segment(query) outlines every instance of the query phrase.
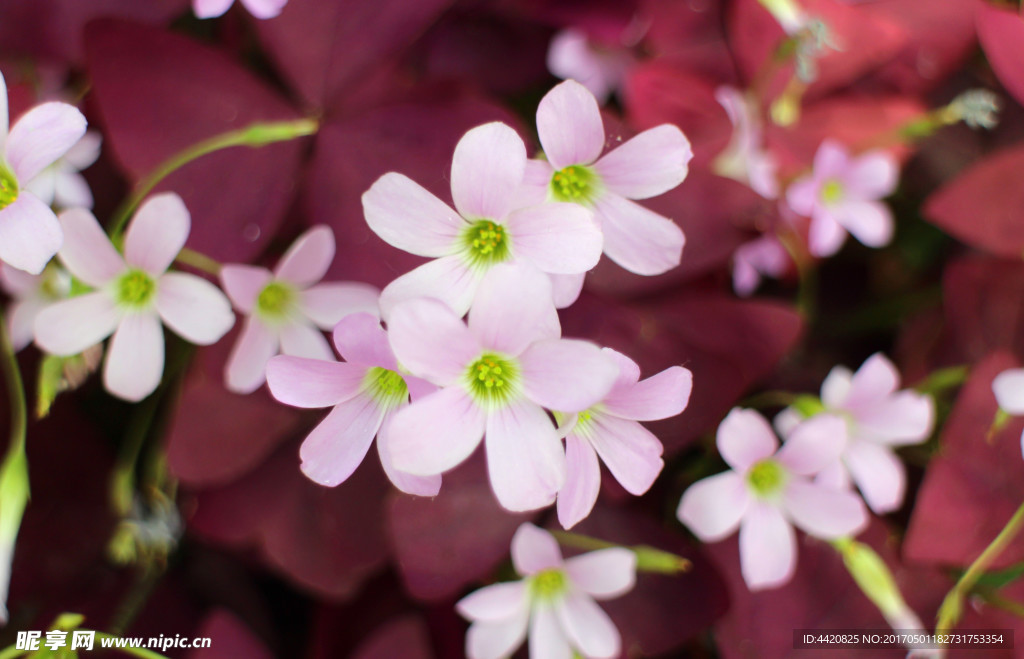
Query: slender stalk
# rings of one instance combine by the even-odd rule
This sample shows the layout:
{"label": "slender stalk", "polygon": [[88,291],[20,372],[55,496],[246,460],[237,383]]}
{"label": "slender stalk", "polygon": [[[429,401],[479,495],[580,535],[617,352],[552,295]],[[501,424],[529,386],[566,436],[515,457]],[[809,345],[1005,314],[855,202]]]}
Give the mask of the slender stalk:
{"label": "slender stalk", "polygon": [[777,237],[790,256],[796,266],[799,280],[796,306],[803,317],[809,321],[814,318],[817,298],[817,275],[812,258],[801,247],[799,237],[793,232],[788,233],[779,233]]}
{"label": "slender stalk", "polygon": [[961,365],[937,370],[932,373],[924,380],[914,387],[919,393],[933,394],[962,385],[966,380],[969,373],[969,366],[965,365]]}
{"label": "slender stalk", "polygon": [[10,646],[0,651],[0,659],[13,659],[24,656],[29,653],[27,650],[20,650],[15,647],[17,646]]}
{"label": "slender stalk", "polygon": [[206,255],[186,247],[179,252],[176,258],[177,262],[187,265],[216,277],[219,276],[222,264]]}
{"label": "slender stalk", "polygon": [[558,542],[564,546],[590,551],[612,548],[624,548],[630,550],[636,555],[637,561],[636,567],[638,571],[652,572],[673,575],[688,571],[692,567],[692,563],[687,559],[663,550],[644,545],[626,547],[610,542],[579,534],[556,530],[552,532]]}
{"label": "slender stalk", "polygon": [[989,604],[1019,617],[1024,617],[1024,604],[1017,602],[1001,596],[993,592],[987,592],[983,594],[984,600]]}
{"label": "slender stalk", "polygon": [[26,400],[20,370],[16,360],[15,353],[7,329],[6,319],[0,312],[0,352],[2,352],[2,364],[0,364],[3,374],[4,383],[7,390],[11,411],[10,443],[7,452],[8,460],[13,454],[24,452],[27,429],[27,415]]}

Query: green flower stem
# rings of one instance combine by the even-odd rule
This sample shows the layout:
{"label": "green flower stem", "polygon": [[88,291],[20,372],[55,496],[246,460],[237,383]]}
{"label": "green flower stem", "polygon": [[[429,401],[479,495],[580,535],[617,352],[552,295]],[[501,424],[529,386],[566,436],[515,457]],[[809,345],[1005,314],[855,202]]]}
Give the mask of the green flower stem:
{"label": "green flower stem", "polygon": [[1017,602],[1001,596],[994,592],[990,591],[982,592],[983,598],[988,604],[1008,612],[1015,616],[1024,618],[1024,604]]}
{"label": "green flower stem", "polygon": [[12,645],[0,651],[0,659],[13,659],[27,655],[29,651],[16,649],[16,646]]}
{"label": "green flower stem", "polygon": [[961,386],[966,380],[969,373],[969,366],[965,365],[961,365],[937,370],[932,373],[924,380],[916,385],[914,389],[921,393],[928,394],[935,394],[943,391]]}
{"label": "green flower stem", "polygon": [[1014,538],[1024,525],[1024,503],[1022,503],[1005,526],[996,537],[961,576],[954,586],[947,594],[939,610],[936,634],[948,633],[957,623],[961,616],[964,597],[968,594],[990,565]]}
{"label": "green flower stem", "polygon": [[192,249],[185,247],[179,253],[176,258],[176,261],[182,264],[190,266],[196,269],[214,276],[219,276],[222,264],[214,259]]}
{"label": "green flower stem", "polygon": [[[673,575],[689,571],[693,564],[687,559],[659,549],[644,545],[624,547],[634,552],[637,557],[637,570],[642,571]],[[623,546],[614,543],[583,535],[555,529],[552,533],[560,545],[590,551],[619,547]]]}
{"label": "green flower stem", "polygon": [[818,281],[813,259],[801,245],[801,241],[795,233],[780,233],[777,237],[790,256],[797,268],[799,282],[796,305],[798,310],[807,322],[811,321],[815,313],[817,298]]}
{"label": "green flower stem", "polygon": [[317,133],[319,122],[311,117],[298,120],[260,123],[256,123],[244,128],[219,134],[195,144],[170,157],[139,182],[130,196],[115,213],[109,231],[112,237],[118,236],[136,208],[147,195],[166,177],[183,166],[205,155],[228,148],[238,146],[258,147],[282,141],[287,141]]}
{"label": "green flower stem", "polygon": [[797,399],[797,395],[787,391],[773,390],[753,394],[742,402],[741,407],[759,409],[778,407],[787,407],[794,404]]}
{"label": "green flower stem", "polygon": [[30,496],[28,464],[25,448],[27,425],[26,399],[18,363],[7,330],[5,317],[0,312],[0,368],[9,399],[11,419],[10,437],[6,455],[0,467],[0,543],[8,543],[14,548],[22,518]]}

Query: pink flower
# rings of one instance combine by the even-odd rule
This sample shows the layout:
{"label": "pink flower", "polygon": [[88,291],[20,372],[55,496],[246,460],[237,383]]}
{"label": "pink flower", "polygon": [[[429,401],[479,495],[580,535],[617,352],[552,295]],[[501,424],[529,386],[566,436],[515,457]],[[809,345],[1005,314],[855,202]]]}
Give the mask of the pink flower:
{"label": "pink flower", "polygon": [[394,280],[381,294],[381,309],[385,319],[396,303],[419,297],[433,297],[443,301],[459,315],[464,315],[474,301],[478,286],[492,268],[501,263],[524,261],[548,273],[581,275],[594,266],[600,258],[602,237],[591,212],[574,204],[552,203],[516,210],[512,202],[522,182],[526,163],[526,150],[521,138],[508,126],[496,122],[470,129],[456,145],[451,172],[452,194],[457,212],[407,177],[396,173],[384,174],[362,197],[365,216],[370,228],[389,244],[412,253],[436,259]]}
{"label": "pink flower", "polygon": [[555,34],[550,44],[547,56],[547,65],[550,72],[559,78],[576,80],[587,88],[594,96],[599,103],[604,103],[613,91],[622,85],[627,71],[633,60],[627,50],[602,47],[591,42],[583,31],[575,28],[566,28]]}
{"label": "pink flower", "polygon": [[47,167],[30,181],[25,184],[25,189],[31,192],[47,205],[65,209],[79,207],[91,209],[93,205],[93,197],[87,181],[79,172],[89,167],[99,158],[102,139],[98,133],[87,131],[63,156]]}
{"label": "pink flower", "polygon": [[85,134],[86,120],[77,109],[67,104],[55,102],[44,103],[27,112],[8,130],[8,105],[5,79],[0,73],[0,259],[18,269],[38,275],[61,246],[63,239],[60,224],[51,208],[24,186],[70,149]]}
{"label": "pink flower", "polygon": [[[877,353],[867,359],[855,374],[841,366],[834,367],[821,385],[821,400],[826,413],[843,417],[847,423],[847,439],[840,460],[826,468],[817,478],[817,482],[843,488],[849,487],[851,476],[874,513],[883,514],[898,509],[903,501],[906,484],[905,466],[894,452],[893,447],[922,443],[931,435],[934,419],[934,405],[931,397],[912,390],[897,390],[900,383],[899,371],[883,354]],[[776,426],[785,436],[803,420],[800,412],[791,407],[781,413],[776,419]]]}
{"label": "pink flower", "polygon": [[[1000,409],[1011,415],[1024,415],[1024,369],[1009,369],[997,375],[992,382],[992,388]],[[1024,433],[1022,433],[1021,441],[1022,445],[1022,453],[1024,453]]]}
{"label": "pink flower", "polygon": [[587,409],[608,394],[619,372],[614,361],[589,342],[561,339],[557,315],[551,301],[551,282],[538,270],[501,265],[482,283],[466,325],[445,305],[433,299],[412,300],[396,306],[388,323],[391,343],[400,364],[442,389],[419,400],[397,413],[391,427],[392,459],[397,469],[418,475],[439,474],[458,465],[474,451],[484,437],[491,485],[499,502],[510,511],[532,510],[552,503],[566,476],[565,457],[560,439],[544,408],[572,413]]}
{"label": "pink flower", "polygon": [[685,179],[692,154],[689,142],[677,127],[665,124],[643,132],[602,156],[605,144],[605,133],[599,108],[593,94],[577,81],[569,80],[554,87],[540,102],[537,113],[537,128],[547,161],[531,160],[519,198],[521,205],[549,200],[577,203],[593,210],[604,235],[604,253],[627,270],[642,275],[661,274],[679,264],[685,239],[682,230],[670,220],[632,201],[657,196],[675,188]]}
{"label": "pink flower", "polygon": [[781,449],[770,425],[757,411],[734,408],[718,427],[717,448],[732,470],[699,481],[685,491],[676,514],[703,542],[719,541],[739,528],[741,571],[749,589],[756,590],[782,585],[792,577],[796,563],[796,539],[792,523],[812,535],[828,540],[858,533],[868,521],[863,502],[854,494],[814,483],[809,478],[837,460],[845,440],[845,425],[842,419],[832,415],[819,415],[805,422],[792,432]]}
{"label": "pink flower", "polygon": [[66,270],[55,263],[51,262],[40,275],[32,275],[5,264],[0,264],[0,287],[14,299],[7,312],[8,331],[15,351],[19,351],[30,344],[33,340],[35,318],[41,310],[57,301],[67,298],[71,290],[71,276]]}
{"label": "pink flower", "polygon": [[[261,19],[269,19],[277,16],[289,0],[241,0],[241,2],[254,17]],[[233,5],[234,0],[192,0],[193,10],[196,16],[201,19],[217,17],[222,15]]]}
{"label": "pink flower", "polygon": [[104,383],[109,392],[128,401],[138,401],[152,393],[160,382],[164,364],[164,341],[161,321],[187,341],[204,346],[214,343],[230,329],[234,321],[229,301],[215,285],[195,275],[166,271],[185,244],[190,228],[190,216],[180,197],[169,192],[151,197],[140,206],[124,237],[124,258],[118,253],[90,211],[75,208],[60,214],[66,241],[58,256],[74,277],[95,290],[54,304],[38,313],[35,324],[36,343],[47,352],[63,356],[75,355],[113,334],[105,360]]}
{"label": "pink flower", "polygon": [[887,206],[879,201],[893,192],[898,182],[898,169],[894,158],[882,150],[871,151],[853,158],[844,146],[834,140],[826,139],[815,154],[812,173],[797,180],[788,187],[786,193],[787,203],[797,213],[811,218],[808,247],[813,255],[822,257],[834,254],[842,246],[848,230],[863,244],[873,247],[883,246],[890,241],[893,233],[893,217]]}
{"label": "pink flower", "polygon": [[376,315],[379,292],[374,287],[359,283],[343,282],[318,284],[331,264],[335,251],[334,235],[329,227],[321,225],[310,229],[298,238],[281,260],[273,273],[265,268],[238,264],[225,265],[221,271],[222,286],[236,309],[248,317],[225,368],[225,384],[229,390],[244,394],[251,393],[263,383],[266,362],[280,351],[285,354],[316,359],[333,360],[332,350],[319,330],[331,330],[341,318],[351,313],[366,312]]}
{"label": "pink flower", "polygon": [[332,488],[347,479],[362,462],[374,437],[378,438],[377,447],[383,468],[396,487],[407,493],[425,496],[437,495],[441,482],[440,476],[411,476],[395,469],[390,458],[389,429],[395,413],[408,405],[410,393],[417,399],[435,389],[427,382],[401,372],[385,332],[374,315],[358,313],[347,316],[338,323],[333,333],[335,346],[346,361],[341,363],[293,356],[276,356],[267,364],[267,381],[272,394],[282,403],[305,408],[333,407],[332,411],[307,437],[300,449],[301,469],[312,481]]}
{"label": "pink flower", "polygon": [[733,283],[734,289],[739,296],[746,297],[752,294],[760,284],[762,276],[779,277],[787,271],[790,263],[789,255],[783,246],[775,236],[770,234],[765,234],[759,238],[744,244],[737,248],[733,256]]}
{"label": "pink flower", "polygon": [[717,156],[713,163],[713,170],[721,176],[731,178],[747,185],[764,198],[773,199],[778,196],[778,184],[776,176],[777,163],[771,153],[764,148],[761,122],[756,104],[747,96],[733,87],[723,86],[716,89],[715,97],[725,110],[734,128],[732,139],[725,149]]}
{"label": "pink flower", "polygon": [[602,350],[618,364],[619,374],[611,390],[599,403],[580,413],[570,423],[566,440],[567,478],[557,500],[558,518],[564,528],[570,528],[589,515],[598,496],[601,478],[599,457],[619,483],[631,494],[640,495],[648,490],[663,468],[661,441],[638,422],[663,419],[680,414],[687,405],[692,387],[692,374],[685,368],[674,366],[640,382],[640,367],[629,358],[609,348]]}
{"label": "pink flower", "polygon": [[610,659],[621,656],[621,638],[613,622],[594,601],[619,597],[634,588],[636,577],[636,557],[632,551],[619,547],[597,550],[564,560],[552,534],[525,522],[513,537],[511,550],[513,565],[523,580],[491,585],[468,595],[456,604],[457,611],[472,623],[466,636],[466,655],[471,659],[500,659],[510,656],[522,643],[529,631],[529,655],[534,658],[568,658],[577,654],[590,659]]}

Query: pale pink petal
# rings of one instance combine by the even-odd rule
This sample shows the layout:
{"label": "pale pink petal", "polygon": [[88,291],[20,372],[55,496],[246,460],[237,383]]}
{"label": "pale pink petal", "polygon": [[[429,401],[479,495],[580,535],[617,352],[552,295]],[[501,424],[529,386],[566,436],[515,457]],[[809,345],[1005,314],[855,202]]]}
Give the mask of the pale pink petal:
{"label": "pale pink petal", "polygon": [[786,512],[796,525],[808,534],[825,539],[833,539],[849,535],[855,535],[868,524],[868,515],[860,498],[851,492],[824,487],[801,479],[793,479],[787,485],[783,495],[783,499]]}
{"label": "pale pink petal", "polygon": [[46,352],[62,356],[75,355],[98,343],[115,331],[122,315],[107,292],[97,291],[55,303],[40,311],[36,317],[35,326],[35,339],[40,348]]}
{"label": "pale pink petal", "polygon": [[853,386],[853,373],[847,368],[843,366],[834,366],[823,382],[821,389],[821,399],[826,408],[833,409],[839,409],[844,408]]}
{"label": "pale pink petal", "polygon": [[519,355],[533,342],[543,339],[557,338],[561,332],[557,312],[553,305],[550,278],[529,264],[515,263],[496,266],[489,271],[481,283],[468,318],[468,326],[483,347],[510,355]]}
{"label": "pale pink petal", "polygon": [[547,67],[552,74],[561,79],[573,79],[584,85],[595,97],[598,102],[602,104],[620,82],[630,61],[629,56],[624,52],[598,50],[591,48],[587,36],[583,31],[573,28],[569,28],[560,31],[553,37],[547,53]]}
{"label": "pale pink petal", "polygon": [[565,482],[566,470],[565,456],[561,441],[552,422],[542,409],[529,401],[520,399],[491,412],[488,416],[485,440],[489,478],[499,504],[511,511],[532,510],[550,505]]}
{"label": "pale pink petal", "polygon": [[626,420],[595,411],[586,429],[586,435],[593,447],[616,479],[629,493],[639,495],[647,491],[660,473],[664,465],[661,456],[663,452],[662,444],[652,433],[635,421]]}
{"label": "pale pink petal", "polygon": [[224,368],[224,383],[228,390],[238,394],[249,394],[260,388],[266,378],[267,363],[277,352],[277,336],[272,332],[257,318],[247,318],[228,359],[228,363]]}
{"label": "pale pink petal", "polygon": [[553,301],[557,309],[563,309],[572,305],[578,298],[582,290],[584,284],[586,273],[568,275],[548,274],[551,280],[553,292]]}
{"label": "pale pink petal", "polygon": [[442,302],[460,317],[468,311],[474,299],[480,280],[480,275],[468,267],[461,256],[446,256],[428,262],[397,278],[387,285],[381,293],[379,304],[382,317],[388,320],[392,311],[398,304],[419,298],[433,298]]}
{"label": "pale pink petal", "polygon": [[887,205],[881,202],[871,201],[846,201],[832,209],[835,221],[847,230],[863,244],[872,247],[880,247],[888,244],[892,239],[894,228],[894,223],[892,214]]}
{"label": "pale pink petal", "polygon": [[279,401],[288,405],[305,408],[317,408],[337,405],[358,395],[362,388],[366,373],[365,367],[344,363],[283,355],[271,358],[266,367],[266,379],[271,393]]}
{"label": "pale pink petal", "polygon": [[39,312],[50,303],[37,298],[23,300],[12,303],[7,312],[8,329],[12,346],[16,353],[33,342],[35,319]]}
{"label": "pale pink petal", "polygon": [[903,502],[906,484],[906,474],[903,464],[891,449],[865,441],[851,443],[845,452],[844,457],[845,464],[869,506],[876,514],[884,514],[897,510]]}
{"label": "pale pink petal", "polygon": [[813,475],[839,459],[847,443],[847,423],[841,416],[823,413],[814,416],[801,423],[791,431],[776,457],[791,473],[807,476]]}
{"label": "pale pink petal", "polygon": [[530,610],[528,606],[524,606],[514,614],[505,620],[490,622],[477,622],[471,625],[466,635],[466,653],[469,659],[504,659],[510,656],[522,643],[526,636]]}
{"label": "pale pink petal", "polygon": [[326,273],[332,262],[335,252],[335,240],[332,230],[327,225],[316,225],[300,235],[282,257],[274,271],[275,279],[286,281],[300,288],[305,288],[320,281]]}
{"label": "pale pink petal", "polygon": [[57,181],[59,175],[58,170],[54,167],[48,167],[42,171],[31,180],[21,185],[21,190],[29,192],[35,196],[41,201],[48,206],[53,206],[56,195]]}
{"label": "pale pink petal", "polygon": [[112,394],[132,402],[137,402],[151,394],[160,383],[164,365],[164,337],[159,317],[154,313],[133,313],[123,317],[108,346],[103,378],[105,388]]}
{"label": "pale pink petal", "polygon": [[259,19],[267,19],[277,17],[289,0],[241,0],[243,4],[253,16]]}
{"label": "pale pink petal", "polygon": [[282,354],[313,359],[333,361],[334,357],[330,344],[318,328],[300,323],[292,323],[280,328],[279,338]]}
{"label": "pale pink petal", "polygon": [[203,19],[217,17],[225,13],[229,7],[233,4],[234,0],[192,0],[193,10],[197,18]]}
{"label": "pale pink petal", "polygon": [[773,420],[773,426],[778,435],[784,438],[789,436],[796,427],[805,420],[804,416],[794,408],[789,407],[782,410]]}
{"label": "pale pink petal", "polygon": [[1024,414],[1024,369],[1010,369],[1000,373],[993,379],[992,388],[997,401],[1000,408],[1010,414],[1015,415]]}
{"label": "pale pink petal", "polygon": [[340,355],[348,362],[367,367],[380,367],[394,371],[398,371],[398,364],[388,341],[388,335],[374,316],[367,313],[359,313],[346,316],[335,326],[333,334],[334,343]]}
{"label": "pale pink petal", "polygon": [[482,348],[474,335],[450,309],[437,300],[419,299],[404,303],[396,307],[388,322],[388,333],[390,344],[399,363],[416,375],[439,385],[446,385],[454,382],[464,375],[471,362],[481,354]]}
{"label": "pale pink petal", "polygon": [[64,242],[58,254],[60,259],[71,273],[77,278],[90,286],[101,287],[125,270],[125,263],[91,212],[84,209],[73,209],[62,212],[59,217],[64,236]]}
{"label": "pale pink petal", "polygon": [[380,290],[371,285],[357,282],[328,282],[315,285],[301,292],[299,305],[302,312],[323,330],[332,330],[341,319],[351,314],[362,313],[371,314],[375,317],[379,315],[379,302]]}
{"label": "pale pink petal", "polygon": [[499,220],[505,217],[513,207],[513,201],[523,180],[526,164],[526,152],[524,143],[514,129],[500,122],[493,122],[471,129],[462,137],[456,146],[452,161],[451,178],[452,197],[456,208],[462,216],[472,221],[485,218]]}
{"label": "pale pink petal", "polygon": [[252,314],[260,293],[272,279],[272,275],[270,271],[262,267],[239,264],[227,264],[222,267],[219,275],[222,287],[236,309],[245,314]]}
{"label": "pale pink petal", "polygon": [[640,421],[650,421],[668,418],[679,414],[686,408],[692,389],[692,373],[683,367],[673,366],[628,388],[613,390],[603,402],[605,411],[623,418]]}
{"label": "pale pink petal", "polygon": [[845,465],[840,461],[839,461],[827,467],[821,471],[815,476],[813,481],[815,484],[839,490],[850,490],[853,486],[849,473]]}
{"label": "pale pink petal", "polygon": [[762,278],[760,272],[747,260],[742,255],[738,248],[734,255],[732,277],[734,290],[739,297],[750,297],[760,284]]}
{"label": "pale pink petal", "polygon": [[516,572],[521,576],[529,576],[544,570],[561,568],[563,563],[561,551],[556,540],[548,531],[541,529],[530,523],[523,523],[517,530],[513,537],[511,544],[511,558]]}
{"label": "pale pink petal", "polygon": [[8,97],[6,80],[0,72],[0,147],[5,147],[9,130],[9,118]]}
{"label": "pale pink petal", "polygon": [[215,343],[233,326],[235,318],[230,303],[223,293],[213,284],[197,276],[185,273],[172,272],[166,274],[159,279],[156,300],[156,307],[165,324],[176,333],[190,342],[200,345],[209,345]]}
{"label": "pale pink petal", "polygon": [[321,485],[333,487],[346,480],[362,462],[384,417],[384,409],[364,393],[337,405],[320,424],[311,431],[300,447],[301,470],[308,478]]}
{"label": "pale pink petal", "polygon": [[853,161],[844,183],[847,193],[857,198],[864,199],[879,199],[889,196],[897,187],[899,172],[897,164],[894,158],[886,152],[876,150],[864,154]]}
{"label": "pale pink petal", "polygon": [[662,194],[678,186],[687,176],[689,163],[693,156],[690,144],[684,134],[674,125],[664,124],[642,132],[603,156],[594,166],[609,190],[628,199],[645,199]]}
{"label": "pale pink petal", "polygon": [[457,602],[455,606],[457,612],[465,618],[472,621],[499,622],[513,617],[529,606],[529,589],[526,581],[516,581],[495,584],[475,591]]}
{"label": "pale pink petal", "polygon": [[189,234],[191,222],[189,212],[180,197],[173,193],[164,193],[149,197],[138,209],[126,232],[124,247],[125,259],[129,265],[140,268],[156,277],[166,271],[184,246]]}
{"label": "pale pink petal", "polygon": [[608,192],[595,201],[595,209],[604,237],[604,252],[616,263],[633,273],[643,275],[654,275],[661,274],[679,265],[685,241],[684,233],[673,221],[621,196]]}
{"label": "pale pink petal", "polygon": [[634,552],[623,547],[613,547],[590,552],[565,560],[564,568],[572,583],[586,593],[597,599],[608,599],[618,597],[631,590],[635,586],[637,557]]}
{"label": "pale pink petal", "polygon": [[18,269],[34,274],[40,274],[47,264],[63,245],[63,234],[61,226],[52,210],[31,193],[23,192],[14,202],[0,211],[0,259]]}
{"label": "pale pink petal", "polygon": [[618,364],[619,370],[619,375],[610,393],[608,399],[627,392],[633,388],[639,381],[641,373],[639,365],[629,357],[611,348],[606,347],[601,350],[611,357]]}
{"label": "pale pink petal", "polygon": [[[883,353],[875,353],[865,361],[851,379],[846,395],[837,406],[852,412],[857,412],[873,407],[895,392],[899,386],[900,380],[900,375],[894,364]],[[828,398],[839,398],[831,394]]]}
{"label": "pale pink petal", "polygon": [[537,112],[537,131],[547,159],[556,171],[573,164],[591,164],[597,159],[604,147],[605,137],[603,123],[597,103],[592,93],[579,83],[572,80],[568,80],[553,88],[540,101]]}
{"label": "pale pink petal", "polygon": [[560,622],[550,602],[537,603],[533,608],[530,623],[528,648],[530,659],[572,659],[574,654]]}
{"label": "pale pink petal", "polygon": [[605,612],[595,603],[593,599],[581,591],[570,589],[563,598],[555,601],[555,611],[572,646],[585,656],[597,659],[614,659],[619,656],[621,649],[621,640],[618,630]]}
{"label": "pale pink petal", "polygon": [[808,247],[811,254],[817,257],[827,257],[837,253],[845,241],[847,232],[830,211],[820,208],[815,208],[809,229],[808,242]]}
{"label": "pale pink petal", "polygon": [[538,159],[531,159],[527,161],[523,182],[516,193],[513,203],[513,209],[525,208],[538,205],[547,202],[550,196],[550,185],[554,172],[549,162]]}
{"label": "pale pink petal", "polygon": [[818,203],[821,184],[811,176],[805,176],[793,182],[786,190],[786,202],[793,211],[802,216],[810,217]]}
{"label": "pale pink petal", "polygon": [[80,174],[73,172],[59,172],[55,178],[54,203],[61,208],[70,208],[79,207],[91,209],[94,204],[93,196],[87,181]]}
{"label": "pale pink petal", "polygon": [[814,157],[813,168],[814,177],[820,180],[836,179],[845,180],[850,169],[850,162],[849,153],[845,146],[833,139],[824,139]]}
{"label": "pale pink petal", "polygon": [[596,346],[588,342],[568,339],[545,339],[534,343],[521,355],[520,360],[523,391],[528,398],[543,407],[563,412],[577,412],[587,409],[604,398],[609,392],[619,373],[618,365]]}
{"label": "pale pink petal", "polygon": [[389,441],[392,463],[396,469],[410,474],[424,476],[439,474],[460,464],[475,450],[484,435],[486,415],[469,397],[465,391],[458,387],[450,387],[429,395],[395,413],[389,429]]}
{"label": "pale pink petal", "polygon": [[96,162],[100,156],[103,139],[101,135],[94,131],[87,131],[78,142],[75,143],[64,155],[63,161],[80,172]]}
{"label": "pale pink petal", "polygon": [[417,476],[405,473],[394,468],[391,457],[392,453],[390,446],[390,423],[395,412],[391,411],[386,416],[377,433],[377,448],[382,467],[392,484],[401,491],[415,496],[432,497],[438,495],[442,482],[441,475]]}
{"label": "pale pink petal", "polygon": [[21,298],[38,296],[38,290],[44,279],[39,275],[31,275],[22,270],[17,269],[5,263],[0,263],[0,287],[11,297]]}
{"label": "pale pink petal", "polygon": [[454,210],[420,185],[403,175],[391,172],[380,177],[362,197],[365,218],[371,229],[386,242],[402,250],[422,256],[439,257],[454,253],[458,247],[458,237],[469,225]]}
{"label": "pale pink petal", "polygon": [[728,471],[700,480],[693,484],[684,492],[677,510],[677,517],[699,538],[704,542],[715,542],[732,534],[739,526],[741,521],[753,502],[744,478],[735,472]]}
{"label": "pale pink petal", "polygon": [[744,472],[755,463],[774,454],[778,446],[778,441],[771,427],[763,416],[754,410],[737,408],[733,408],[718,427],[716,440],[718,449],[726,463],[739,472]]}
{"label": "pale pink petal", "polygon": [[565,439],[565,450],[567,474],[564,486],[558,493],[557,502],[557,513],[560,524],[566,529],[570,529],[589,515],[597,499],[600,490],[601,474],[597,455],[587,441],[570,432]]}
{"label": "pale pink petal", "polygon": [[513,247],[516,257],[528,260],[544,272],[569,275],[583,273],[594,267],[600,260],[604,239],[591,211],[578,204],[552,202],[516,211],[509,215],[506,224],[513,241]]}
{"label": "pale pink petal", "polygon": [[792,527],[779,510],[765,503],[756,502],[747,513],[741,524],[739,539],[741,570],[745,582],[750,590],[760,590],[780,586],[791,579],[796,567],[796,536]]}
{"label": "pale pink petal", "polygon": [[868,408],[859,410],[855,414],[857,434],[892,446],[916,444],[926,440],[931,433],[934,423],[934,403],[930,396],[911,390],[903,390]]}
{"label": "pale pink petal", "polygon": [[78,109],[65,103],[49,102],[37,106],[25,113],[11,128],[6,145],[7,160],[19,181],[29,181],[67,152],[85,133],[87,123],[85,118]]}

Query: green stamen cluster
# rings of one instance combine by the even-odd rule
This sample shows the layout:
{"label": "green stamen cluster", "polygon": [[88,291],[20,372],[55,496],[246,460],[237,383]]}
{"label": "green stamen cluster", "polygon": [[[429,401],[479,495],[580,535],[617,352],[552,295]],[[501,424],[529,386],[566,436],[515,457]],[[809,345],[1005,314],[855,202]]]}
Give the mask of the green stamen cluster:
{"label": "green stamen cluster", "polygon": [[567,588],[567,580],[563,571],[554,568],[550,568],[537,573],[532,577],[531,584],[531,590],[534,598],[539,599],[551,599],[561,594]]}
{"label": "green stamen cluster", "polygon": [[0,210],[8,206],[17,200],[20,192],[18,182],[12,171],[2,164],[0,164]]}
{"label": "green stamen cluster", "polygon": [[261,316],[268,319],[281,319],[287,316],[294,302],[295,292],[290,286],[282,282],[272,281],[263,288],[257,299],[257,309]]}
{"label": "green stamen cluster", "polygon": [[578,203],[591,201],[596,190],[597,176],[590,168],[579,165],[572,165],[557,171],[553,174],[550,184],[551,193],[556,200],[562,202],[574,202]]}
{"label": "green stamen cluster", "polygon": [[408,398],[408,388],[402,376],[397,372],[380,367],[373,367],[367,370],[364,380],[364,387],[368,394],[377,402],[390,407],[396,406]]}
{"label": "green stamen cluster", "polygon": [[748,483],[757,495],[761,497],[767,497],[777,494],[786,481],[786,473],[783,467],[773,459],[765,459],[755,464],[747,474]]}
{"label": "green stamen cluster", "polygon": [[156,283],[152,277],[144,271],[136,269],[131,269],[122,275],[118,280],[116,286],[117,303],[130,308],[143,308],[149,305],[156,292]]}
{"label": "green stamen cluster", "polygon": [[493,354],[484,354],[470,365],[467,371],[467,377],[470,391],[479,402],[490,403],[499,403],[507,401],[514,391],[514,387],[517,371],[514,363],[507,359]]}
{"label": "green stamen cluster", "polygon": [[510,240],[503,226],[489,220],[480,220],[465,230],[461,238],[464,247],[464,251],[472,265],[488,267],[505,261],[511,256],[510,249]]}
{"label": "green stamen cluster", "polygon": [[830,179],[821,187],[821,198],[824,203],[829,204],[833,204],[841,201],[845,193],[843,184],[839,181],[835,179]]}

